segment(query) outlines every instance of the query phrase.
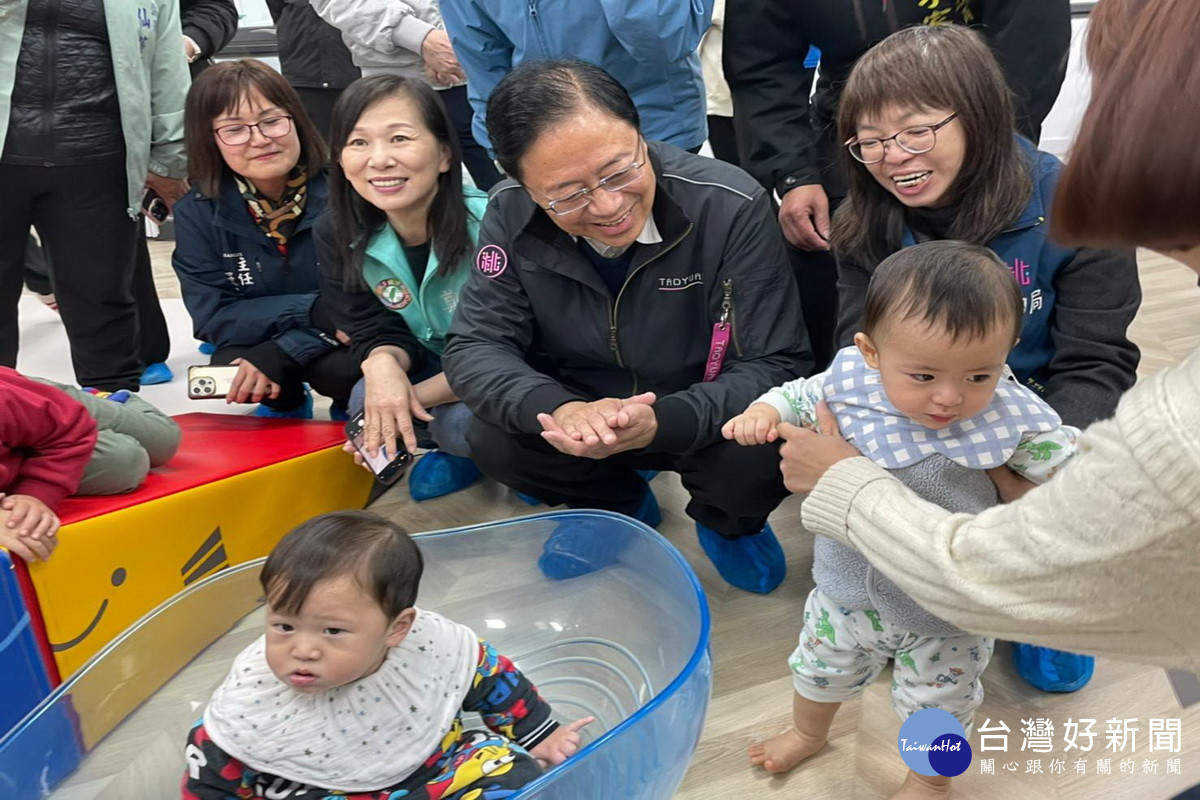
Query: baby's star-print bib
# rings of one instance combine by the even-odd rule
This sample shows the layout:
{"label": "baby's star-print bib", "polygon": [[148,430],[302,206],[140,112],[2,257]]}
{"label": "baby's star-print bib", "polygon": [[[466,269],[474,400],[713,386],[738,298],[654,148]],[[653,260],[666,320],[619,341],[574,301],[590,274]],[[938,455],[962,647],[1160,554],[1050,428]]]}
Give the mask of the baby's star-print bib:
{"label": "baby's star-print bib", "polygon": [[238,655],[224,683],[218,688],[204,714],[204,727],[218,747],[254,769],[304,784],[348,792],[374,791],[398,784],[415,772],[438,747],[452,726],[472,682],[480,645],[471,629],[420,608],[409,635],[387,655],[379,670],[350,684],[314,693],[301,693],[276,678],[266,663],[264,636]]}

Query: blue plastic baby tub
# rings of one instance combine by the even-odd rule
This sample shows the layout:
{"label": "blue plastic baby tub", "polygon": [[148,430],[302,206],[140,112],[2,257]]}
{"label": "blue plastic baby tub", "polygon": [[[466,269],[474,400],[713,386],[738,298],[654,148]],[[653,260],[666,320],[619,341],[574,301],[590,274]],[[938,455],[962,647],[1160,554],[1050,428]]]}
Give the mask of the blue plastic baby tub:
{"label": "blue plastic baby tub", "polygon": [[[585,747],[572,759],[530,784],[514,797],[524,800],[586,800],[617,797],[662,800],[674,793],[692,756],[702,728],[711,688],[710,624],[705,595],[682,555],[650,528],[624,516],[598,511],[561,511],[418,536],[427,566],[418,603],[473,628],[526,671],[563,722],[591,714],[598,721],[584,730]],[[231,568],[193,586],[153,611],[93,658],[0,741],[0,796],[12,800],[49,797],[58,800],[178,797],[185,737],[235,655],[261,633],[263,626],[258,574],[262,560]],[[561,581],[546,579],[535,566],[545,540],[561,527],[583,525],[616,543],[617,561],[597,571]]]}

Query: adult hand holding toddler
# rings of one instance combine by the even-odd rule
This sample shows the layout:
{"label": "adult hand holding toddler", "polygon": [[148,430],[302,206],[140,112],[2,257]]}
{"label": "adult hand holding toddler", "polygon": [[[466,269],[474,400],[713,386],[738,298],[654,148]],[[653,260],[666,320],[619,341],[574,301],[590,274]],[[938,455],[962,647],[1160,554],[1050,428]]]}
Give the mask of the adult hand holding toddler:
{"label": "adult hand holding toddler", "polygon": [[821,401],[817,407],[817,419],[819,432],[803,428],[787,423],[780,423],[777,427],[778,436],[785,441],[780,450],[781,460],[780,468],[786,489],[794,493],[807,493],[812,489],[828,469],[838,462],[862,454],[840,435],[836,419],[825,402]]}

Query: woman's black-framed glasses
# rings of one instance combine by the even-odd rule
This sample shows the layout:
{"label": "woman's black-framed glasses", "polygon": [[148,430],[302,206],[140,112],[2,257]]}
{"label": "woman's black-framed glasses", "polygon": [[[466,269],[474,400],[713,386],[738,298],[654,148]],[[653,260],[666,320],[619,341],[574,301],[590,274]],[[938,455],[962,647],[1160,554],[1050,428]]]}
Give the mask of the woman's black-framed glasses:
{"label": "woman's black-framed glasses", "polygon": [[[602,189],[609,192],[617,192],[629,186],[639,178],[646,160],[644,156],[641,160],[636,160],[625,167],[599,180],[594,187],[582,189],[564,197],[547,202],[547,208],[556,215],[561,216],[577,212],[591,203],[591,195],[596,191]],[[641,144],[639,139],[639,150]]]}
{"label": "woman's black-framed glasses", "polygon": [[957,113],[951,113],[948,117],[935,124],[910,127],[885,138],[850,139],[845,144],[853,158],[865,164],[879,163],[886,156],[886,144],[892,140],[902,149],[911,154],[921,154],[932,150],[936,143],[936,133],[956,117]]}
{"label": "woman's black-framed glasses", "polygon": [[246,144],[252,137],[252,129],[257,129],[262,136],[269,139],[276,139],[281,138],[289,134],[292,128],[292,117],[288,115],[279,115],[270,117],[251,124],[233,124],[215,128],[214,131],[219,139],[228,146],[236,146]]}

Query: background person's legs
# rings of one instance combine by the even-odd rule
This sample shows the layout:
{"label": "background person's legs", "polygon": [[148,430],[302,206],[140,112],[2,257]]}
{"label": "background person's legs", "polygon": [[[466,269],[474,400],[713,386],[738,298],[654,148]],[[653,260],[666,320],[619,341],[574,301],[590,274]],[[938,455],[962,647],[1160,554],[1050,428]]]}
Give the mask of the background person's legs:
{"label": "background person's legs", "polygon": [[[306,111],[323,137],[329,138],[332,109],[343,90],[339,88],[311,87],[294,86]],[[334,148],[335,152],[340,148]]]}
{"label": "background person's legs", "polygon": [[132,289],[138,313],[140,354],[144,366],[166,362],[170,352],[170,338],[167,324],[155,286],[145,230],[144,221],[139,218],[136,223],[138,232],[134,253]]}
{"label": "background person's legs", "polygon": [[19,343],[19,332],[17,306],[22,291],[26,257],[30,240],[31,208],[35,191],[35,168],[0,164],[0,181],[4,194],[4,211],[0,215],[0,365],[15,368]]}
{"label": "background person's legs", "polygon": [[[69,341],[76,378],[79,384],[111,391],[122,389],[138,390],[143,366],[140,359],[138,317],[132,289],[136,222],[128,216],[124,159],[122,155],[94,164],[66,167],[30,167],[22,169],[37,170],[38,191],[33,204],[33,221],[44,240],[54,272],[55,294]],[[28,230],[20,236],[23,251]]]}
{"label": "background person's legs", "polygon": [[26,255],[24,277],[24,285],[31,291],[40,296],[52,295],[53,292],[49,260],[40,242],[31,232]]}
{"label": "background person's legs", "polygon": [[487,150],[475,140],[472,131],[473,112],[468,99],[466,85],[438,91],[457,132],[462,152],[463,163],[477,188],[486,192],[503,177],[488,154]]}

